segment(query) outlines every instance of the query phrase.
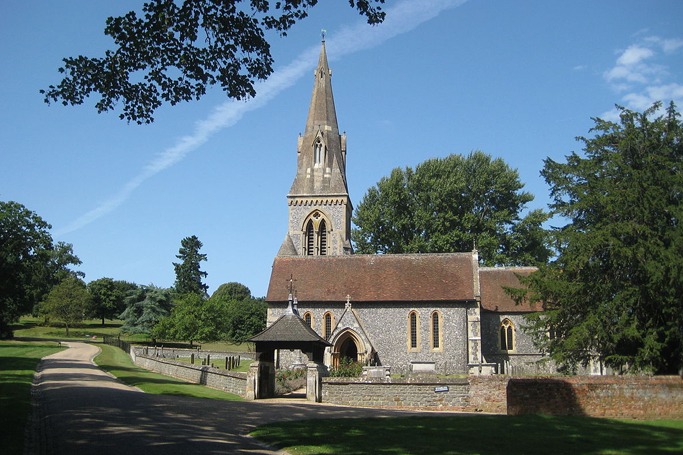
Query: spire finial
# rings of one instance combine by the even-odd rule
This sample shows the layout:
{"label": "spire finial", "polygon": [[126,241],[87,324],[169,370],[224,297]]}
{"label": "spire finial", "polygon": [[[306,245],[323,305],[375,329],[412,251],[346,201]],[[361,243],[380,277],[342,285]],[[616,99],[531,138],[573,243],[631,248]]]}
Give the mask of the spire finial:
{"label": "spire finial", "polygon": [[322,41],[323,43],[325,42],[326,34],[327,33],[325,29],[322,29],[321,32]]}

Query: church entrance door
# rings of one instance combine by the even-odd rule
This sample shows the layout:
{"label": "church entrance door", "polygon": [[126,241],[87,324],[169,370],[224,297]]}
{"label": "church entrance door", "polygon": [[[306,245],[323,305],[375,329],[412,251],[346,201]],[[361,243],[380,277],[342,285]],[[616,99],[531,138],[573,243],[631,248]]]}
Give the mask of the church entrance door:
{"label": "church entrance door", "polygon": [[364,363],[366,352],[365,345],[358,335],[351,329],[348,329],[340,335],[338,337],[334,343],[333,348],[332,366],[336,368],[340,365],[342,359],[347,358],[354,362]]}
{"label": "church entrance door", "polygon": [[339,351],[340,353],[340,359],[347,358],[354,362],[358,360],[358,349],[354,340],[349,336],[342,344]]}

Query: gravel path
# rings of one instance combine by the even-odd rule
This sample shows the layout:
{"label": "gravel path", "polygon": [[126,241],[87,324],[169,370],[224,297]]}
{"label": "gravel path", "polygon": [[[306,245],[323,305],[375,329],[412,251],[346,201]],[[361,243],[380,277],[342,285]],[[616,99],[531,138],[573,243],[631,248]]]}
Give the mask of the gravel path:
{"label": "gravel path", "polygon": [[121,383],[95,366],[92,360],[99,351],[99,347],[79,342],[68,342],[69,349],[44,358],[36,375],[33,391],[33,410],[27,434],[25,455],[93,454],[98,455],[210,454],[229,453],[278,454],[245,435],[260,424],[277,421],[326,418],[394,416],[414,414],[408,412],[332,406],[301,401],[281,400],[260,400],[253,402],[233,402],[147,394]]}

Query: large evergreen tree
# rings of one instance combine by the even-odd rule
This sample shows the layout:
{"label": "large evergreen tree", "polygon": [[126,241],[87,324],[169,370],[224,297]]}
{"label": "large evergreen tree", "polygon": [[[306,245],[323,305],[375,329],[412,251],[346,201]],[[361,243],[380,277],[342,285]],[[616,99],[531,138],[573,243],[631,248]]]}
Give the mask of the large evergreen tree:
{"label": "large evergreen tree", "polygon": [[122,331],[133,334],[151,334],[153,329],[157,323],[165,317],[169,315],[173,307],[173,298],[171,290],[150,285],[148,286],[141,286],[130,292],[125,301],[126,308],[119,317],[124,320]]}
{"label": "large evergreen tree", "polygon": [[[120,118],[139,123],[153,122],[153,112],[164,103],[174,104],[201,98],[210,86],[219,84],[230,98],[241,99],[255,96],[254,81],[266,79],[273,71],[269,44],[265,34],[273,29],[283,36],[295,23],[307,16],[308,10],[317,4],[319,0],[286,0],[271,2],[260,0],[149,0],[142,5],[142,14],[131,11],[121,17],[108,17],[104,33],[114,39],[115,49],[106,51],[104,57],[94,58],[82,56],[64,59],[64,66],[58,70],[66,76],[59,84],[43,91],[46,102],[58,102],[74,105],[82,104],[90,94],[100,94],[96,106],[98,113],[121,108]],[[385,0],[347,0],[371,25],[381,22],[385,16],[380,6]]]}
{"label": "large evergreen tree", "polygon": [[677,109],[672,103],[663,115],[658,115],[662,106],[658,104],[642,113],[620,108],[620,123],[596,119],[592,138],[581,137],[584,147],[584,154],[571,153],[563,164],[547,158],[542,174],[550,186],[553,212],[569,222],[555,231],[558,259],[529,278],[532,296],[545,302],[545,312],[534,317],[532,330],[537,336],[537,342],[556,360],[569,369],[595,358],[616,369],[662,373],[676,373],[683,364],[683,129]]}
{"label": "large evergreen tree", "polygon": [[207,255],[199,252],[203,244],[195,235],[182,239],[179,254],[175,256],[182,261],[179,263],[173,263],[176,275],[175,290],[180,294],[192,293],[197,294],[203,297],[207,295],[208,286],[201,280],[206,277],[207,273],[201,270],[201,262],[207,260]]}
{"label": "large evergreen tree", "polygon": [[524,191],[517,172],[500,159],[494,159],[485,153],[477,151],[466,156],[454,155],[425,161],[414,168],[395,168],[389,177],[382,178],[376,186],[369,189],[355,211],[353,220],[357,228],[352,232],[356,251],[362,253],[434,253],[471,251],[476,246],[484,263],[488,265],[534,265],[546,262],[550,255],[543,223],[548,215],[541,210],[532,211],[522,218],[521,214],[527,203],[533,200],[533,195]]}

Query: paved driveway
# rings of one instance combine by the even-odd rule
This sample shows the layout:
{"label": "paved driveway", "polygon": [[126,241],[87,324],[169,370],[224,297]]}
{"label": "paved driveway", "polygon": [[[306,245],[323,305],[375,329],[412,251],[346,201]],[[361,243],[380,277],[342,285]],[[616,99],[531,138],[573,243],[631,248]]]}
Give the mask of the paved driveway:
{"label": "paved driveway", "polygon": [[122,384],[95,366],[92,361],[100,348],[86,343],[70,342],[68,349],[44,358],[36,378],[34,390],[34,410],[27,438],[26,454],[87,454],[104,455],[203,454],[234,453],[277,454],[245,435],[255,427],[268,422],[306,419],[405,415],[409,412],[333,406],[300,401],[262,400],[251,402],[233,402],[147,394]]}

